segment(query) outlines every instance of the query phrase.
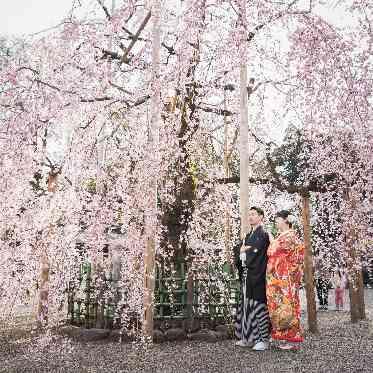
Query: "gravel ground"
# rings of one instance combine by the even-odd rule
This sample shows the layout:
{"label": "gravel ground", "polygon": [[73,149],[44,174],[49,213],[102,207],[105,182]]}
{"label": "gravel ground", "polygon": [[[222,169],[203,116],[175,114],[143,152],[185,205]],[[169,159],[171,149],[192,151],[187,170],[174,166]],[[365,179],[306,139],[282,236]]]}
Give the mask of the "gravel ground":
{"label": "gravel ground", "polygon": [[[276,372],[373,372],[373,333],[370,321],[365,321],[355,325],[350,324],[348,312],[327,311],[319,314],[320,336],[306,334],[306,340],[300,352],[279,351],[273,346],[266,352],[256,352],[234,346],[234,341],[230,340],[215,343],[191,342],[166,343],[145,348],[134,344],[122,344],[111,342],[78,343],[58,336],[31,338],[27,330],[21,327],[0,331],[0,372],[67,372],[171,372],[179,373],[188,372],[263,372],[267,373]],[[373,320],[373,290],[367,296],[367,308],[369,320]]]}

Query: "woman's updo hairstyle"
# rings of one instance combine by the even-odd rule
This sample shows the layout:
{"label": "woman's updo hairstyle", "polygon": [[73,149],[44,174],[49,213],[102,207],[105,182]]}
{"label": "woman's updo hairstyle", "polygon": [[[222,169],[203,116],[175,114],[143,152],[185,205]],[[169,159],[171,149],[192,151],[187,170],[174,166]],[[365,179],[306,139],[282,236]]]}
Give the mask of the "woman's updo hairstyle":
{"label": "woman's updo hairstyle", "polygon": [[276,217],[280,217],[280,218],[284,219],[289,226],[291,228],[292,228],[294,221],[293,217],[289,211],[287,210],[282,210],[276,213]]}

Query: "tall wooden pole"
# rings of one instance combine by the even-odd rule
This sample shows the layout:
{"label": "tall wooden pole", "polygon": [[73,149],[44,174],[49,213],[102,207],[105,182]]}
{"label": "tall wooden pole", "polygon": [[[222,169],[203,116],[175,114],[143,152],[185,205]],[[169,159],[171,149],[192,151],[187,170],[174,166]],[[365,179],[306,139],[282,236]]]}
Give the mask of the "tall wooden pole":
{"label": "tall wooden pole", "polygon": [[151,206],[146,221],[146,233],[147,237],[144,262],[144,306],[143,329],[144,335],[149,341],[153,341],[154,317],[154,299],[155,277],[155,247],[157,228],[157,175],[158,155],[159,135],[160,113],[160,0],[154,0],[152,5],[152,18],[153,22],[152,35],[152,85],[151,108],[150,143],[150,155],[155,163],[155,173],[153,169],[153,176],[150,193],[150,200]]}
{"label": "tall wooden pole", "polygon": [[[364,292],[363,277],[361,269],[354,268],[353,263],[350,267],[350,273],[349,277],[350,281],[349,289],[350,307],[350,318],[352,323],[356,323],[361,320],[365,320],[366,318]],[[350,260],[353,261],[356,257],[356,253],[353,247],[350,251]]]}
{"label": "tall wooden pole", "polygon": [[[231,226],[230,222],[231,216],[229,203],[226,207],[225,226],[225,253],[226,261],[229,267],[231,267],[232,260],[231,259],[231,252],[229,248],[231,239]],[[228,135],[228,130],[229,120],[227,116],[224,116],[224,172],[225,178],[230,178],[229,162]],[[224,90],[224,110],[227,110],[226,94],[226,90]]]}
{"label": "tall wooden pole", "polygon": [[361,268],[357,265],[358,257],[355,246],[355,230],[351,227],[346,231],[347,237],[348,262],[349,280],[349,288],[350,310],[350,318],[352,323],[357,323],[357,322],[366,318],[365,311],[364,293],[363,282],[363,278]]}
{"label": "tall wooden pole", "polygon": [[[357,228],[355,225],[359,223],[351,218],[346,222],[345,233],[345,242],[347,247],[348,259],[347,263],[349,275],[349,287],[350,309],[350,314],[351,322],[355,323],[366,318],[365,308],[364,293],[362,270],[360,261],[361,259],[356,247],[357,237]],[[347,202],[351,211],[354,211],[357,207],[357,201],[351,189],[347,189],[344,194],[344,198]]]}
{"label": "tall wooden pole", "polygon": [[[54,227],[52,221],[49,226],[47,235],[45,241],[41,241],[42,248],[40,264],[41,264],[40,273],[38,300],[36,314],[36,318],[37,326],[40,327],[47,325],[48,321],[48,308],[49,286],[49,282],[50,262],[47,250],[49,242],[48,242],[50,237],[53,233]],[[56,189],[57,183],[57,175],[51,172],[48,176],[48,193],[54,193]]]}
{"label": "tall wooden pole", "polygon": [[304,259],[305,269],[304,268],[305,276],[306,297],[307,301],[307,310],[309,332],[316,333],[318,332],[317,320],[316,305],[315,297],[314,274],[313,262],[311,244],[311,238],[310,215],[310,198],[309,194],[302,196],[302,214],[304,235],[305,251]]}
{"label": "tall wooden pole", "polygon": [[247,89],[248,85],[247,72],[247,35],[246,26],[247,22],[246,17],[246,0],[241,0],[240,5],[240,20],[241,34],[239,50],[240,58],[240,150],[240,206],[241,228],[241,238],[244,238],[247,233],[249,228],[248,223],[248,93]]}

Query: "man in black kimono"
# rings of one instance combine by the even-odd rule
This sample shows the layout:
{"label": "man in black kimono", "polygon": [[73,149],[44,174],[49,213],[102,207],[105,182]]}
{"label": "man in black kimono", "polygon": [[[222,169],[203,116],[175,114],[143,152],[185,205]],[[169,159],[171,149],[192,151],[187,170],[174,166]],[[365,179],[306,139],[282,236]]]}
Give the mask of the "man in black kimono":
{"label": "man in black kimono", "polygon": [[262,351],[268,348],[269,331],[270,325],[269,316],[266,304],[266,280],[267,250],[270,243],[269,235],[263,228],[264,211],[257,207],[250,208],[248,217],[251,230],[240,244],[235,247],[235,260],[241,283],[241,298],[236,318],[235,333],[239,341],[235,344],[242,347],[251,347],[257,351]]}

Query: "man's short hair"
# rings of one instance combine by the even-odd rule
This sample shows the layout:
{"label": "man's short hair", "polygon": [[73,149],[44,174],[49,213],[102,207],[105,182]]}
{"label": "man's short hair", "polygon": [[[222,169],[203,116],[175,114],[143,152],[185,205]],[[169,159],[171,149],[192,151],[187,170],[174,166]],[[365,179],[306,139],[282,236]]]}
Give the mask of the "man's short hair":
{"label": "man's short hair", "polygon": [[255,210],[260,216],[264,217],[264,212],[261,208],[254,206],[253,206],[249,209],[251,210]]}

